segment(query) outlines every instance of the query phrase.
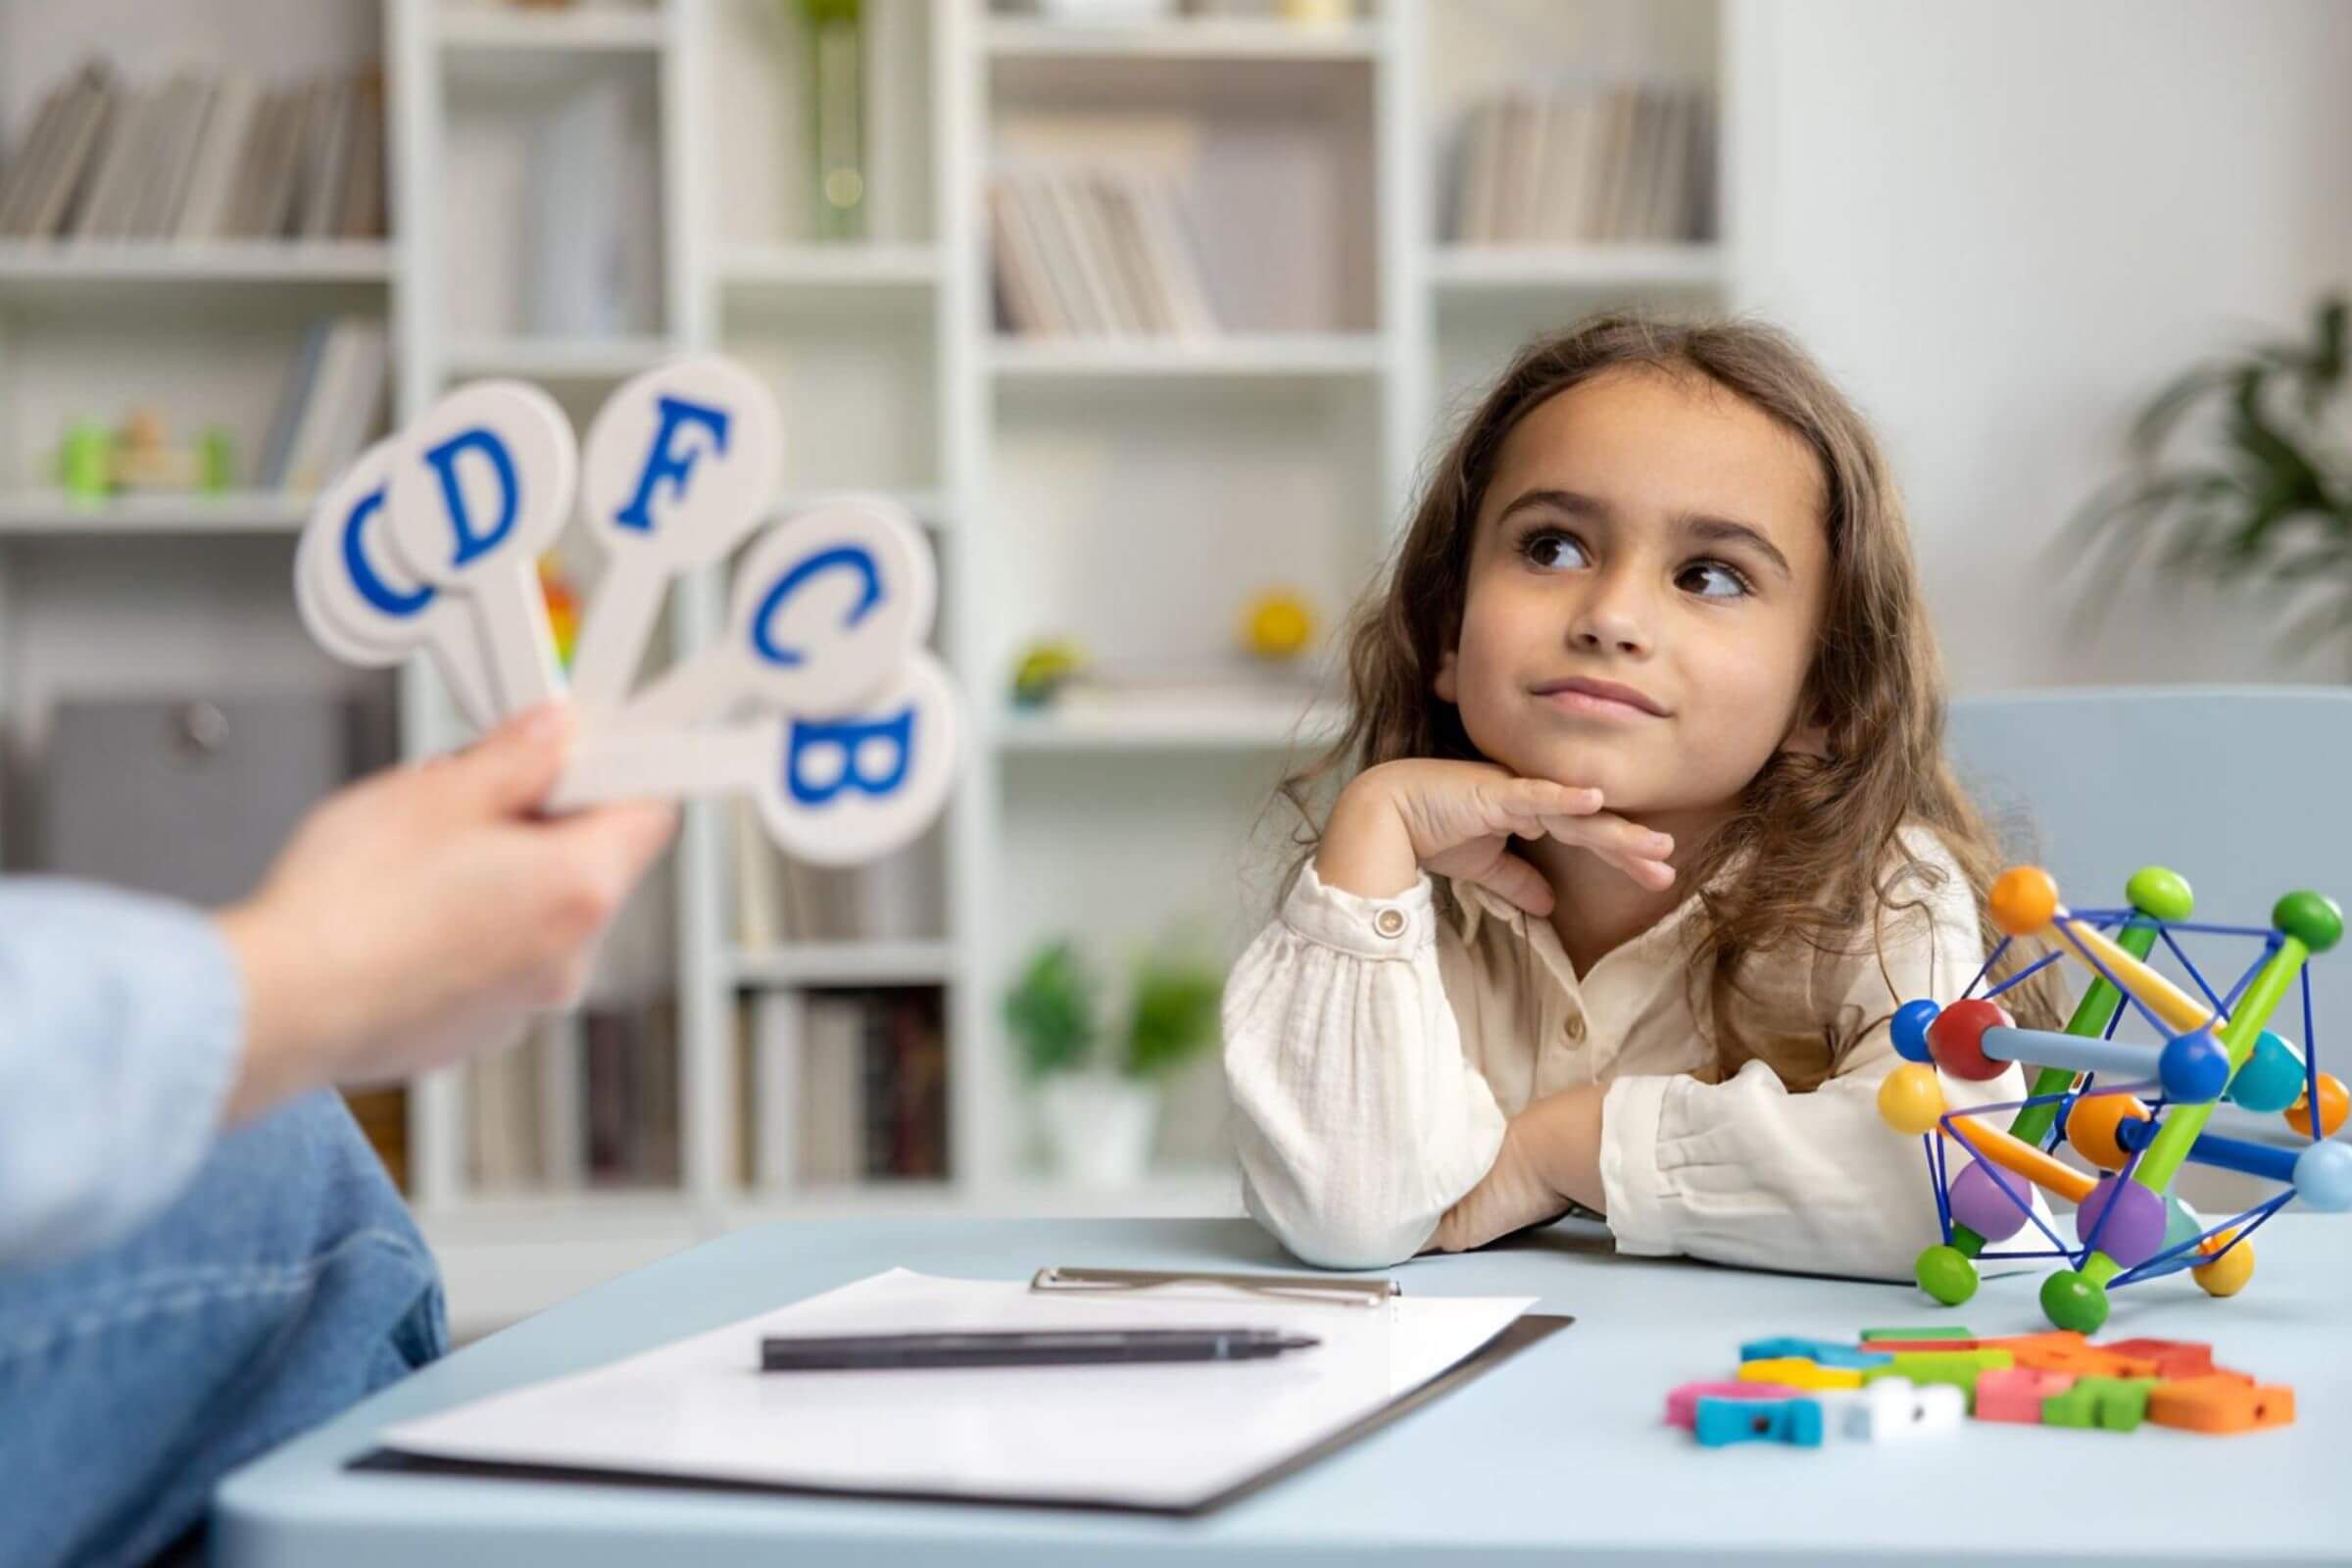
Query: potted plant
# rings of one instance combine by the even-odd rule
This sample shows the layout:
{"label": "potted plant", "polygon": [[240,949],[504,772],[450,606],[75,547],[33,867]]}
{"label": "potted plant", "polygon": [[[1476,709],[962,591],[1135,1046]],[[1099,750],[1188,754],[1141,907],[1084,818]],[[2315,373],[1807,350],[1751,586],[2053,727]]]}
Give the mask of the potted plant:
{"label": "potted plant", "polygon": [[2280,629],[2281,644],[2292,655],[2352,638],[2352,468],[2343,450],[2347,307],[2343,297],[2330,294],[2315,310],[2307,338],[2259,343],[2188,369],[2158,392],[2139,413],[2128,435],[2126,471],[2089,498],[2063,537],[2065,549],[2083,558],[2088,574],[2084,610],[2092,620],[2122,575],[2150,556],[2163,575],[2296,596],[2295,612]]}
{"label": "potted plant", "polygon": [[1165,1082],[1215,1043],[1222,991],[1222,970],[1182,948],[1145,953],[1134,968],[1124,1028],[1108,1043],[1098,1025],[1100,987],[1071,941],[1052,941],[1035,953],[1004,1001],[1004,1016],[1018,1047],[1024,1073],[1036,1095],[1045,1138],[1057,1172],[1077,1184],[1098,1188],[1132,1187],[1148,1169]]}

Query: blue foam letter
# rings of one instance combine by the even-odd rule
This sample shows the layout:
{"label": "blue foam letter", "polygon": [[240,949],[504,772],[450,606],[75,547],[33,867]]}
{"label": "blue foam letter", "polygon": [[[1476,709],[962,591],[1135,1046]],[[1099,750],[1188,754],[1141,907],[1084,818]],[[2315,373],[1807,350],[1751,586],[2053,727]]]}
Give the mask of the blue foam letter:
{"label": "blue foam letter", "polygon": [[[450,564],[461,567],[494,549],[507,537],[515,520],[519,496],[513,461],[506,445],[489,428],[479,426],[460,432],[422,454],[437,470],[458,548]],[[485,534],[476,533],[455,471],[457,457],[468,449],[486,456],[503,490],[499,521]]]}
{"label": "blue foam letter", "polygon": [[806,653],[778,644],[771,635],[771,620],[787,599],[808,580],[829,569],[856,569],[863,578],[863,594],[845,619],[844,626],[855,626],[882,601],[882,589],[879,567],[871,553],[859,545],[843,545],[807,557],[775,583],[762,598],[752,620],[753,649],[760,659],[770,663],[791,668],[806,662]]}
{"label": "blue foam letter", "polygon": [[[848,788],[854,787],[865,795],[880,797],[893,793],[906,781],[911,758],[914,706],[892,717],[874,720],[793,721],[786,764],[786,785],[792,800],[804,806],[821,806]],[[842,751],[841,775],[826,787],[812,786],[803,776],[802,765],[806,754],[827,744]],[[892,743],[897,757],[887,775],[869,778],[858,771],[858,757],[861,742],[878,738]]]}
{"label": "blue foam letter", "polygon": [[675,493],[682,497],[698,453],[692,449],[681,455],[672,450],[672,439],[682,424],[697,423],[710,430],[714,451],[725,452],[730,418],[727,411],[664,395],[658,399],[661,421],[642,467],[633,499],[613,516],[616,525],[650,533],[656,525],[649,507],[656,484],[668,479]]}
{"label": "blue foam letter", "polygon": [[383,614],[404,618],[423,612],[436,598],[435,590],[428,584],[403,595],[386,582],[367,559],[362,531],[384,506],[387,488],[379,486],[359,501],[348,514],[341,533],[341,554],[348,576],[364,601]]}

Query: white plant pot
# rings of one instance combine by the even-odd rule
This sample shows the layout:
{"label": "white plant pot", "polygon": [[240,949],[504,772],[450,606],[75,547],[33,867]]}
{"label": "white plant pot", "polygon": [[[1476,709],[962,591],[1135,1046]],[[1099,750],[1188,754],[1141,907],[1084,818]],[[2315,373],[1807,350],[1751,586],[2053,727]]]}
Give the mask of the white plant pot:
{"label": "white plant pot", "polygon": [[1161,1099],[1156,1088],[1111,1074],[1085,1073],[1054,1076],[1039,1086],[1038,1101],[1045,1134],[1056,1172],[1072,1184],[1093,1189],[1121,1189],[1139,1184],[1149,1166]]}

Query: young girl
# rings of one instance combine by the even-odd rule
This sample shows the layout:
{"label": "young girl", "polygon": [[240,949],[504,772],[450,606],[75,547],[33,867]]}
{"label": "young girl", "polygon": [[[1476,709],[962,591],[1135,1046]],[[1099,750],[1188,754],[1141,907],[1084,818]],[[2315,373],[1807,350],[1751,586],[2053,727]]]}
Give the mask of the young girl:
{"label": "young girl", "polygon": [[[1889,1132],[1875,1109],[1876,1086],[1894,1062],[1886,1021],[1904,1000],[1956,995],[1980,969],[1987,937],[1977,899],[1997,867],[1991,841],[1943,761],[1941,682],[1898,499],[1870,429],[1799,347],[1771,328],[1603,315],[1521,353],[1443,456],[1384,586],[1359,610],[1350,637],[1351,725],[1329,755],[1284,787],[1303,811],[1313,785],[1352,769],[1269,925],[1236,965],[1225,1003],[1226,1062],[1250,1210],[1303,1260],[1334,1267],[1381,1267],[1429,1249],[1465,1250],[1583,1205],[1605,1215],[1621,1251],[1898,1278],[1936,1230],[1917,1142]],[[2016,1068],[1995,1081],[1945,1086],[1956,1106],[2024,1095]],[[2019,987],[2016,1012],[2051,1025],[2047,999]]]}

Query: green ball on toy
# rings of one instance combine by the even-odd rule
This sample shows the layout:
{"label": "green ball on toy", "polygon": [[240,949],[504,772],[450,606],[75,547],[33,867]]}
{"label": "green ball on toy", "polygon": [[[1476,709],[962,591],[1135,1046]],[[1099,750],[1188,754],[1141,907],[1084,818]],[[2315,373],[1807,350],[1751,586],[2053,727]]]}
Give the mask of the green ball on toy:
{"label": "green ball on toy", "polygon": [[2069,1269],[2053,1273],[2043,1283],[2038,1296],[2045,1315],[2054,1327],[2087,1335],[2095,1332],[2104,1325],[2109,1313],[2109,1301],[2104,1288],[2078,1271]]}
{"label": "green ball on toy", "polygon": [[2298,941],[2313,954],[2328,951],[2341,939],[2343,925],[2342,912],[2334,901],[2313,891],[2303,890],[2284,895],[2274,907],[2271,920],[2274,927]]}
{"label": "green ball on toy", "polygon": [[1915,1265],[1915,1278],[1924,1291],[1944,1305],[1959,1305],[1971,1299],[1978,1288],[1979,1276],[1973,1261],[1955,1248],[1948,1245],[1938,1245],[1922,1251]]}
{"label": "green ball on toy", "polygon": [[2151,865],[2140,869],[2132,876],[2127,885],[2127,898],[2133,908],[2156,919],[2169,922],[2186,921],[2193,912],[2193,896],[2188,882],[2178,873],[2166,867]]}

